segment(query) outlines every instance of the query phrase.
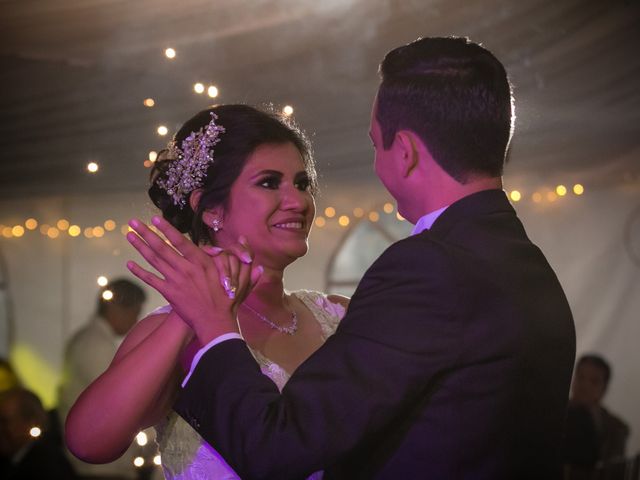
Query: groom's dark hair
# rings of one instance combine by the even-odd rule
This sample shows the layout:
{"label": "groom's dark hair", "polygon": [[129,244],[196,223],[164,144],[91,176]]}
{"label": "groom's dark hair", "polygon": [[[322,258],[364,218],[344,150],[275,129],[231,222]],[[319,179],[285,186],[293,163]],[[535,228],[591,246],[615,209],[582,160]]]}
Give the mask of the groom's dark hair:
{"label": "groom's dark hair", "polygon": [[379,69],[382,80],[377,97],[376,118],[381,128],[384,149],[390,149],[397,131],[410,130],[420,137],[437,163],[451,176],[462,184],[477,176],[501,176],[513,128],[513,100],[511,88],[504,67],[491,52],[465,38],[453,37],[435,37],[420,39],[391,51],[384,58]]}

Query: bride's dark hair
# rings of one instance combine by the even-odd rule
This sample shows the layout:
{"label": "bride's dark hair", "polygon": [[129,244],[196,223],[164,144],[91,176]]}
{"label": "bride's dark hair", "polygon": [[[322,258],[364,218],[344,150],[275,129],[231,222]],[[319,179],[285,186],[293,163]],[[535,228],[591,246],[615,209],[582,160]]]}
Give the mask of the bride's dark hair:
{"label": "bride's dark hair", "polygon": [[218,116],[216,124],[223,126],[226,131],[220,135],[220,142],[214,146],[214,160],[208,168],[202,187],[202,193],[198,207],[194,212],[187,198],[186,206],[175,205],[171,196],[158,185],[158,180],[166,178],[168,168],[174,159],[169,157],[167,149],[160,152],[150,175],[151,185],[148,191],[151,200],[162,212],[164,218],[180,231],[188,234],[195,244],[210,241],[210,230],[202,223],[203,210],[221,205],[226,208],[231,188],[238,177],[250,155],[261,145],[293,143],[300,153],[314,192],[317,185],[317,178],[310,144],[306,136],[292,121],[273,112],[263,111],[247,105],[232,104],[214,106],[200,112],[186,122],[173,137],[178,146],[188,136],[206,126],[211,120],[211,111]]}

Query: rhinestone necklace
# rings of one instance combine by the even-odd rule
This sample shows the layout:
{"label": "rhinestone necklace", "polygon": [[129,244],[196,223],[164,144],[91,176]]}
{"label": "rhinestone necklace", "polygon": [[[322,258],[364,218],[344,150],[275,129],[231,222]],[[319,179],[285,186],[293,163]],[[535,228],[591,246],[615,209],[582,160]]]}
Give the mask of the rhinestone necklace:
{"label": "rhinestone necklace", "polygon": [[289,335],[293,335],[297,331],[298,325],[298,320],[297,315],[294,310],[291,313],[291,317],[292,321],[291,325],[287,326],[282,326],[275,323],[269,319],[264,315],[254,309],[246,303],[241,304],[255,315],[255,316],[268,325],[273,329],[285,334]]}

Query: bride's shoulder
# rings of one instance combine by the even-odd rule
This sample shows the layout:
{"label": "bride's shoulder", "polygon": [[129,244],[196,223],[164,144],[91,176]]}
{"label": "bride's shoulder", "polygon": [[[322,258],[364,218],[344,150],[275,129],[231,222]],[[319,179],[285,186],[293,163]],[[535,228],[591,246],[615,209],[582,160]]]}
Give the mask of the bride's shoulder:
{"label": "bride's shoulder", "polygon": [[125,355],[148,337],[164,320],[172,310],[170,306],[167,305],[162,307],[157,308],[149,313],[135,324],[128,333],[117,351],[114,359],[118,359]]}
{"label": "bride's shoulder", "polygon": [[344,315],[349,303],[349,298],[341,295],[332,294],[311,290],[296,290],[298,291],[290,292],[308,306],[312,305],[318,309],[318,308],[331,315],[341,319]]}

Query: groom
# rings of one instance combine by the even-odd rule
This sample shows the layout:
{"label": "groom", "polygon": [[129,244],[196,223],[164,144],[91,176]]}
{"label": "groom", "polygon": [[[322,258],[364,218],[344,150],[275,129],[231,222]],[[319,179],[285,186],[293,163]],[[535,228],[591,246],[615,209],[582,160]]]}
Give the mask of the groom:
{"label": "groom", "polygon": [[[366,272],[336,333],[296,371],[282,393],[261,373],[242,339],[223,336],[204,348],[174,407],[244,478],[298,479],[322,469],[327,479],[560,479],[559,449],[575,350],[575,336],[572,316],[562,288],[543,254],[529,239],[502,189],[501,176],[513,125],[512,96],[504,67],[489,51],[463,38],[424,38],[389,52],[380,67],[382,81],[373,107],[370,134],[375,151],[375,172],[396,200],[399,212],[416,226],[412,235],[390,246]],[[224,324],[225,319],[208,319]]]}

